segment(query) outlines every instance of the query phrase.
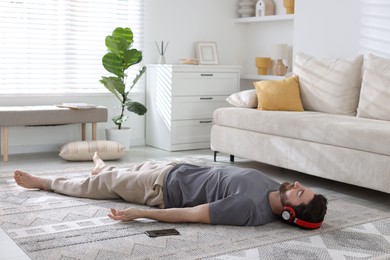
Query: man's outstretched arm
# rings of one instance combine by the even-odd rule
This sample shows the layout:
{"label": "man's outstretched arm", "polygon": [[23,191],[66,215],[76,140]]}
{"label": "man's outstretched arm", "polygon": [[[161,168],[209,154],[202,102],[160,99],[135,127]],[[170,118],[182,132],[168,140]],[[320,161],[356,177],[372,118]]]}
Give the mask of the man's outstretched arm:
{"label": "man's outstretched arm", "polygon": [[129,221],[138,218],[146,218],[156,220],[162,222],[178,223],[185,222],[190,222],[199,223],[210,224],[209,208],[209,204],[203,204],[195,207],[180,208],[158,209],[148,210],[136,208],[130,208],[123,210],[111,209],[111,214],[107,215],[112,219],[117,220]]}

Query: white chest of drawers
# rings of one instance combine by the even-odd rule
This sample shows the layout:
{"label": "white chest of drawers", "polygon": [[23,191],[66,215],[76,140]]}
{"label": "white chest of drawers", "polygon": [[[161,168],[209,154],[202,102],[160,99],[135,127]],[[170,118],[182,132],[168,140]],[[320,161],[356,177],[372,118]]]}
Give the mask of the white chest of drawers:
{"label": "white chest of drawers", "polygon": [[212,118],[212,114],[216,108],[230,105],[226,102],[226,98],[233,93],[239,91],[240,67],[234,66],[212,66],[178,65],[147,65],[147,71],[146,104],[148,111],[146,114],[146,144],[155,147],[169,151],[210,148],[210,131],[213,123]]}

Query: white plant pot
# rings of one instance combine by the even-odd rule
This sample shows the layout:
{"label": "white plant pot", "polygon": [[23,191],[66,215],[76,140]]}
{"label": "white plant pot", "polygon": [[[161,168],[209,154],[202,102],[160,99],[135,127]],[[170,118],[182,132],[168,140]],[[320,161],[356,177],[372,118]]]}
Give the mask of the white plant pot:
{"label": "white plant pot", "polygon": [[130,147],[131,132],[131,128],[127,127],[123,127],[120,129],[116,128],[106,128],[106,139],[111,141],[115,141],[121,144],[127,149]]}

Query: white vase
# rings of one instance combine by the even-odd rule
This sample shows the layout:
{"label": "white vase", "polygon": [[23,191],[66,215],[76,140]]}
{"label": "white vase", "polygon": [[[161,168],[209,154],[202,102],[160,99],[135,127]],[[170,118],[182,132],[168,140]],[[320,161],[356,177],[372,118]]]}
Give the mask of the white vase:
{"label": "white vase", "polygon": [[121,144],[127,149],[129,149],[130,145],[131,133],[131,128],[127,127],[123,127],[120,129],[116,128],[106,128],[106,139],[111,141],[115,141]]}

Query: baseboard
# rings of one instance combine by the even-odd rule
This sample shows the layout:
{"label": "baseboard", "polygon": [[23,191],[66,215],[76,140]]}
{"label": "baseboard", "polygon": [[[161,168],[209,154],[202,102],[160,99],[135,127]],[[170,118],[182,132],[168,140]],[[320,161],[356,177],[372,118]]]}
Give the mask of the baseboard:
{"label": "baseboard", "polygon": [[[32,145],[17,145],[9,146],[8,149],[8,154],[19,154],[30,153],[49,152],[54,152],[59,150],[59,147],[63,144],[36,144]],[[3,150],[2,148],[2,152],[3,154]]]}
{"label": "baseboard", "polygon": [[[8,153],[9,155],[14,154],[37,153],[44,152],[58,152],[61,145],[64,145],[60,143],[56,143],[54,144],[44,144],[24,145],[13,145],[8,147]],[[131,146],[141,146],[145,145],[145,138],[138,138],[140,139],[131,140]],[[2,155],[4,151],[3,147],[2,146],[1,153]]]}

